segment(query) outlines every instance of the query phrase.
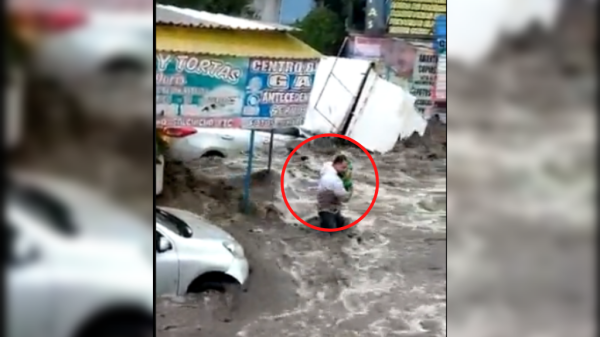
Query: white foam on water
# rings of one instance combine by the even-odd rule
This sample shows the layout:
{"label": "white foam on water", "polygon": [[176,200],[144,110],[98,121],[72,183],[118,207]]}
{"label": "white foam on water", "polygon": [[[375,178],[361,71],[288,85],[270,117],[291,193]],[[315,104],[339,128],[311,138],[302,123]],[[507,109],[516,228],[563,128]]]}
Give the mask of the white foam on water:
{"label": "white foam on water", "polygon": [[[422,289],[416,289],[414,284],[408,284],[402,268],[398,269],[398,245],[392,240],[400,229],[411,229],[434,233],[445,233],[445,207],[434,206],[430,209],[424,209],[418,205],[424,200],[431,200],[445,191],[445,180],[441,177],[414,178],[400,170],[393,172],[383,168],[386,159],[379,158],[380,189],[377,200],[371,212],[349,231],[361,237],[361,241],[349,240],[341,248],[329,247],[325,241],[313,242],[317,238],[303,237],[293,241],[283,240],[281,245],[285,259],[280,265],[293,279],[297,287],[294,295],[298,298],[298,306],[282,312],[266,314],[243,327],[236,336],[262,336],[264,331],[277,331],[280,337],[301,337],[392,336],[425,331],[421,324],[424,320],[437,322],[438,330],[433,334],[445,337],[445,284],[437,285],[433,288],[427,283],[419,285]],[[290,161],[284,176],[284,187],[288,201],[296,213],[304,219],[316,215],[315,195],[321,166],[329,157],[304,151],[308,158]],[[375,192],[373,168],[367,159],[351,153],[355,191],[353,197],[343,208],[343,215],[353,220],[363,215],[372,200]],[[285,222],[298,223],[283,202],[281,193],[277,192],[273,204],[282,211]],[[281,170],[285,158],[274,157],[273,170]],[[265,160],[264,154],[258,154],[254,167],[260,168]],[[300,249],[297,241],[303,241],[310,249]],[[402,157],[397,152],[388,155]]]}

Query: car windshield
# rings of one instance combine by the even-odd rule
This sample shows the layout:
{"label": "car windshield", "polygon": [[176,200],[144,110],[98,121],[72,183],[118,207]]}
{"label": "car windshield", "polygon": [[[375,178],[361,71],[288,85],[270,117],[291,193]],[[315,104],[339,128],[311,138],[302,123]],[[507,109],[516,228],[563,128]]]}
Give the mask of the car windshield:
{"label": "car windshield", "polygon": [[24,209],[47,225],[61,234],[71,236],[77,234],[77,228],[73,221],[70,210],[63,203],[41,190],[32,187],[9,183],[8,192],[9,199],[16,206]]}
{"label": "car windshield", "polygon": [[183,221],[170,213],[160,209],[155,209],[156,221],[171,231],[181,236],[186,238],[190,238],[193,234],[191,228]]}

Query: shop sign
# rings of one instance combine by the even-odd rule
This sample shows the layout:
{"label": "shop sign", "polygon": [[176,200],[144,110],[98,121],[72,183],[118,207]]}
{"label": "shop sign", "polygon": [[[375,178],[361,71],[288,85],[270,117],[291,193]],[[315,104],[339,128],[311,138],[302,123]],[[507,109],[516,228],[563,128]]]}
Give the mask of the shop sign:
{"label": "shop sign", "polygon": [[441,14],[446,15],[446,0],[391,0],[388,22],[388,32],[393,35],[412,36],[432,36],[436,18]]}
{"label": "shop sign", "polygon": [[157,126],[187,126],[213,128],[241,128],[264,129],[302,125],[305,116],[317,66],[319,60],[257,59],[203,55],[160,53],[156,55],[156,93],[155,97]]}
{"label": "shop sign", "polygon": [[244,128],[260,129],[283,128],[303,125],[319,59],[301,60],[288,60],[260,58],[251,58],[249,62],[246,90],[246,99],[242,114]]}

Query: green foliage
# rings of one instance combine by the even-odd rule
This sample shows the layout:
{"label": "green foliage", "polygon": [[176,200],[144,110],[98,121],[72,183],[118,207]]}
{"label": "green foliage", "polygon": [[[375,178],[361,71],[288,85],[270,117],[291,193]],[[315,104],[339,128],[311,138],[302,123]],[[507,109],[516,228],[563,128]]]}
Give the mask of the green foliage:
{"label": "green foliage", "polygon": [[294,26],[300,29],[294,35],[318,51],[325,55],[337,55],[346,35],[345,26],[343,21],[340,16],[325,6],[318,6],[311,11],[305,18],[297,22]]}
{"label": "green foliage", "polygon": [[[349,15],[354,7],[363,0],[315,0],[317,6],[303,19],[293,25],[302,30],[294,35],[324,55],[337,55],[346,35],[346,23],[352,24],[353,16]],[[160,0],[161,4],[206,11],[214,13],[236,16],[251,17],[255,16],[252,6],[253,0]]]}
{"label": "green foliage", "polygon": [[344,18],[347,16],[350,3],[356,0],[325,0],[320,2],[320,5],[329,9],[333,12],[337,14],[342,18]]}
{"label": "green foliage", "polygon": [[364,10],[367,2],[367,0],[322,0],[317,2],[326,7],[338,15],[340,19],[349,30],[356,30],[360,31],[364,29],[365,19],[365,14]]}
{"label": "green foliage", "polygon": [[347,21],[347,27],[351,30],[358,31],[362,31],[365,29],[366,17],[365,6],[366,8],[366,0],[343,0],[347,2],[347,10],[348,16]]}

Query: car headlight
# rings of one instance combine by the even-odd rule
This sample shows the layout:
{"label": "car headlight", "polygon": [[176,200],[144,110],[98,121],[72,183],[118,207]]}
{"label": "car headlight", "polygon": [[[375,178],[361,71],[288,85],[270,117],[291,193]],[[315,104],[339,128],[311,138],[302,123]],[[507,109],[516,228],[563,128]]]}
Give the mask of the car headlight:
{"label": "car headlight", "polygon": [[232,242],[223,242],[223,246],[229,251],[231,252],[234,257],[238,258],[242,258],[244,257],[244,253],[243,249],[238,243]]}

